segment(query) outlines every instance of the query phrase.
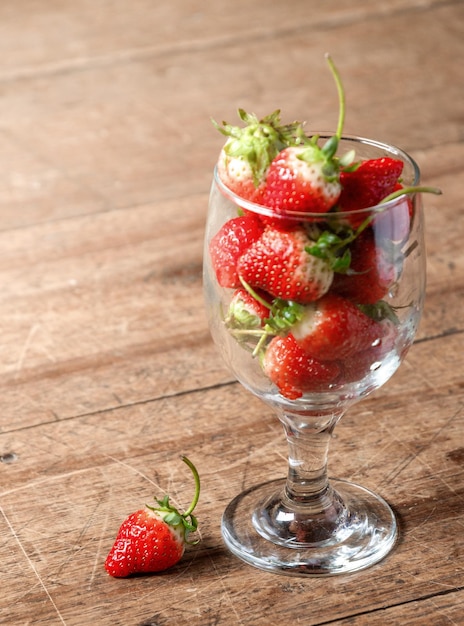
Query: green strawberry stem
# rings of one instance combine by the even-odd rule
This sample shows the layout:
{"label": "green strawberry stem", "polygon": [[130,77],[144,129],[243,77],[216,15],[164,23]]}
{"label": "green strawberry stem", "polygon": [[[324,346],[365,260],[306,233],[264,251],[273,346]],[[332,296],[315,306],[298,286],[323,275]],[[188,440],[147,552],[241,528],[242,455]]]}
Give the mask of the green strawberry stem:
{"label": "green strawberry stem", "polygon": [[271,309],[272,305],[263,298],[257,294],[247,282],[240,276],[239,275],[239,279],[243,287],[254,299],[265,307],[269,309]]}
{"label": "green strawberry stem", "polygon": [[184,537],[186,542],[189,543],[187,540],[189,533],[197,530],[198,522],[193,512],[198,502],[200,494],[200,480],[198,472],[195,466],[186,456],[182,456],[182,461],[187,464],[193,475],[195,483],[195,490],[193,499],[187,510],[182,514],[175,507],[171,505],[169,495],[166,494],[162,500],[155,499],[159,506],[157,507],[146,505],[149,509],[161,515],[165,523],[174,527],[183,526],[184,530]]}
{"label": "green strawberry stem", "polygon": [[259,329],[253,329],[233,330],[232,334],[240,336],[258,337],[259,339],[252,353],[253,358],[258,356],[262,350],[268,338],[285,332],[302,317],[303,306],[295,302],[278,298],[274,298],[271,303],[262,298],[242,277],[238,277],[244,289],[258,302],[265,306],[269,311],[269,317],[264,320],[264,326]]}
{"label": "green strawberry stem", "polygon": [[[322,152],[326,158],[328,163],[335,157],[342,134],[344,125],[346,104],[344,88],[338,71],[334,63],[329,54],[326,54],[326,58],[328,63],[337,87],[339,102],[339,115],[336,133],[328,139],[322,148]],[[354,152],[350,150],[350,154],[344,156],[340,161],[341,164],[348,165],[354,160]]]}
{"label": "green strawberry stem", "polygon": [[326,59],[328,63],[335,81],[338,93],[339,101],[339,116],[337,128],[335,136],[338,139],[336,149],[338,146],[338,142],[341,138],[343,130],[345,117],[346,103],[345,94],[343,86],[340,75],[332,59],[329,54],[326,54]]}
{"label": "green strawberry stem", "polygon": [[431,193],[437,195],[441,195],[442,193],[441,189],[435,187],[423,186],[409,186],[396,190],[384,198],[379,204],[383,204],[403,195],[415,193]]}
{"label": "green strawberry stem", "polygon": [[191,516],[198,502],[200,494],[200,480],[198,472],[194,465],[186,456],[182,456],[182,461],[188,466],[192,473],[194,478],[195,486],[195,490],[193,499],[190,505],[187,510],[181,516],[185,518]]}
{"label": "green strawberry stem", "polygon": [[[408,186],[400,189],[396,190],[381,200],[377,206],[383,205],[391,201],[404,195],[416,193],[431,193],[437,195],[441,195],[442,193],[441,189],[435,187],[425,186]],[[360,235],[369,225],[381,211],[377,213],[373,213],[368,217],[364,221],[353,234],[350,240],[346,240],[346,243],[350,243]]]}

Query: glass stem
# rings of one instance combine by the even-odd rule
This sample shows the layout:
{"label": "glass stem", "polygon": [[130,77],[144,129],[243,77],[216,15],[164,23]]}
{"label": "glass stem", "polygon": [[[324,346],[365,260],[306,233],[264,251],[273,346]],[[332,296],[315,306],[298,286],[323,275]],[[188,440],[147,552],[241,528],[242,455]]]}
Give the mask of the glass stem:
{"label": "glass stem", "polygon": [[286,545],[303,546],[317,545],[329,541],[336,531],[345,524],[349,514],[348,508],[331,486],[328,478],[327,467],[329,446],[334,429],[345,409],[296,413],[279,412],[279,418],[283,424],[288,442],[288,474],[285,487],[279,497],[272,499],[265,504],[261,519],[265,520],[266,533],[270,538],[274,535],[284,538]]}
{"label": "glass stem", "polygon": [[327,471],[329,447],[334,429],[342,414],[330,412],[328,415],[320,414],[309,416],[307,414],[303,416],[286,413],[279,416],[284,428],[288,445],[288,472],[286,488],[286,497],[299,506],[320,506],[321,502],[329,487],[328,475]]}

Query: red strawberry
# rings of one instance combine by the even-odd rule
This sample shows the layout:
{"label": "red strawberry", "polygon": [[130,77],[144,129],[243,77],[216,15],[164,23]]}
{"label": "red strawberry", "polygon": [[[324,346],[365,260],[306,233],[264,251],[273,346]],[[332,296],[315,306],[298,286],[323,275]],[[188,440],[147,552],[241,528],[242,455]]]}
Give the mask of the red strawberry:
{"label": "red strawberry", "polygon": [[328,386],[336,380],[340,373],[340,369],[338,363],[324,363],[310,356],[299,347],[291,333],[284,337],[277,336],[272,339],[264,355],[262,362],[263,371],[278,388],[281,394],[289,399],[296,399],[300,397],[306,392],[314,392],[326,390]]}
{"label": "red strawberry", "polygon": [[340,167],[352,161],[352,157],[348,154],[341,158],[335,157],[341,138],[345,113],[345,102],[343,86],[338,72],[329,55],[326,56],[331,71],[336,83],[339,97],[339,118],[336,133],[328,139],[321,148],[318,144],[318,135],[309,139],[300,135],[299,142],[283,150],[273,159],[267,173],[264,203],[278,214],[284,214],[290,211],[303,212],[326,213],[335,205],[340,195],[341,188],[340,181]]}
{"label": "red strawberry", "polygon": [[322,149],[312,143],[306,146],[290,147],[283,150],[275,157],[270,166],[267,174],[264,198],[264,204],[279,214],[285,213],[290,211],[324,213],[329,211],[335,204],[339,198],[341,187],[335,170],[328,173],[328,160]]}
{"label": "red strawberry", "polygon": [[294,136],[301,132],[301,124],[296,122],[285,126],[280,125],[280,111],[276,111],[260,120],[255,115],[246,113],[243,109],[239,109],[239,117],[245,124],[244,128],[230,125],[224,122],[222,126],[215,123],[216,128],[228,138],[220,154],[217,167],[219,177],[226,187],[242,198],[255,203],[261,203],[263,198],[264,186],[267,170],[271,162],[278,152],[294,141]]}
{"label": "red strawberry", "polygon": [[344,274],[335,274],[332,287],[332,291],[349,299],[359,304],[373,304],[383,298],[395,282],[396,276],[396,271],[385,250],[377,244],[374,232],[370,229],[366,229],[356,238],[351,246],[351,261],[348,273]]}
{"label": "red strawberry", "polygon": [[[395,189],[403,168],[403,161],[388,157],[383,157],[364,161],[354,170],[341,171],[340,180],[342,188],[338,204],[338,211],[354,211],[375,206]],[[367,215],[363,214],[358,216],[354,215],[347,218],[353,228],[357,228],[365,219]]]}
{"label": "red strawberry", "polygon": [[[410,196],[406,195],[398,198],[385,210],[377,214],[373,220],[372,224],[375,230],[377,239],[384,239],[398,243],[404,242],[408,238],[413,214],[413,202]],[[393,191],[399,190],[403,187],[398,183]]]}
{"label": "red strawberry", "polygon": [[344,359],[370,347],[383,335],[379,323],[369,317],[348,300],[333,294],[328,294],[318,301],[307,306],[300,319],[292,328],[292,332],[298,345],[309,355],[320,360],[328,361]]}
{"label": "red strawberry", "polygon": [[254,181],[253,170],[249,162],[242,156],[229,156],[224,147],[220,154],[217,165],[218,176],[227,188],[234,192],[238,196],[251,202],[258,204],[262,204],[264,194],[265,186],[263,181],[255,183]]}
{"label": "red strawberry", "polygon": [[353,382],[361,380],[367,375],[376,369],[376,365],[385,359],[386,355],[393,350],[398,333],[396,325],[388,319],[384,319],[379,323],[381,334],[378,341],[373,345],[367,349],[359,352],[343,361],[342,375],[340,382],[344,383]]}
{"label": "red strawberry", "polygon": [[304,248],[312,246],[315,242],[310,239],[304,228],[298,227],[293,230],[286,231],[269,226],[264,231],[260,238],[252,244],[237,262],[237,272],[249,285],[262,289],[275,297],[298,302],[304,304],[320,298],[330,287],[333,277],[333,272],[328,262],[308,253]]}
{"label": "red strawberry", "polygon": [[174,566],[183,556],[189,533],[197,530],[197,520],[192,514],[199,498],[200,484],[198,473],[195,467],[186,457],[181,457],[191,470],[195,480],[195,496],[188,510],[182,514],[169,503],[169,497],[165,496],[164,500],[157,500],[159,507],[147,507],[128,516],[119,529],[115,542],[108,555],[105,562],[105,569],[113,577],[126,577],[133,574],[159,572]]}
{"label": "red strawberry", "polygon": [[236,269],[238,260],[243,253],[261,236],[264,228],[259,219],[252,212],[245,215],[231,219],[225,223],[212,239],[209,247],[212,264],[218,282],[221,287],[234,288],[241,286]]}

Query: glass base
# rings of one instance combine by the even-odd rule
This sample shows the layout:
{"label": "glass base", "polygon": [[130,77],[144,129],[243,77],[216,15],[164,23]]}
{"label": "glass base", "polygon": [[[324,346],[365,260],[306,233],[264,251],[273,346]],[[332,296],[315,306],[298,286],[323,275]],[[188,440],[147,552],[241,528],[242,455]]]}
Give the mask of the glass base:
{"label": "glass base", "polygon": [[[394,546],[398,531],[396,519],[391,507],[379,496],[369,490],[358,485],[341,480],[331,479],[330,484],[334,492],[334,499],[338,506],[335,523],[332,516],[330,532],[325,525],[322,534],[320,518],[310,523],[305,518],[302,509],[296,514],[285,514],[285,507],[280,505],[285,491],[286,480],[282,479],[255,486],[235,497],[225,510],[222,520],[222,534],[225,543],[232,553],[244,561],[258,568],[272,572],[297,576],[327,576],[357,571],[373,565],[385,557]],[[308,541],[307,536],[316,538]]]}

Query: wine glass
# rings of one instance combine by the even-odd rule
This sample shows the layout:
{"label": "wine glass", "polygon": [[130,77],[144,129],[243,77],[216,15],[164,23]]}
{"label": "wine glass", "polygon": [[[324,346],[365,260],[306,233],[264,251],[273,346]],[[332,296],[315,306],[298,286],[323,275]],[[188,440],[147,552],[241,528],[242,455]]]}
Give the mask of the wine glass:
{"label": "wine glass", "polygon": [[[425,259],[421,194],[408,189],[419,184],[419,168],[411,157],[397,147],[362,138],[343,136],[338,147],[342,151],[355,150],[357,160],[391,157],[403,161],[402,184],[405,193],[369,208],[348,212],[332,211],[326,214],[290,213],[278,216],[267,208],[244,200],[225,187],[215,170],[210,197],[204,252],[204,290],[211,334],[225,362],[241,384],[271,407],[282,424],[288,444],[288,472],[286,477],[254,486],[236,496],[227,507],[222,517],[222,536],[230,551],[249,564],[268,571],[301,576],[322,576],[356,571],[376,563],[387,555],[397,541],[398,527],[394,512],[382,497],[357,484],[328,477],[327,464],[329,445],[335,426],[348,408],[384,384],[396,371],[412,343],[420,320],[425,290]],[[315,242],[329,241],[328,246],[341,267],[326,279],[330,284],[324,296],[313,302],[300,304],[274,297],[237,273],[235,280],[223,279],[214,246],[221,246],[221,229],[236,218],[261,220],[263,231],[276,229],[285,233],[303,230]],[[319,309],[327,300],[334,306],[355,308],[364,322],[353,330],[359,345],[327,355],[303,352],[290,366],[285,359],[304,346],[304,324],[300,317]],[[316,258],[320,251],[316,244],[310,253]],[[255,309],[245,302],[251,297],[255,300]],[[272,263],[265,271],[272,272]]]}

